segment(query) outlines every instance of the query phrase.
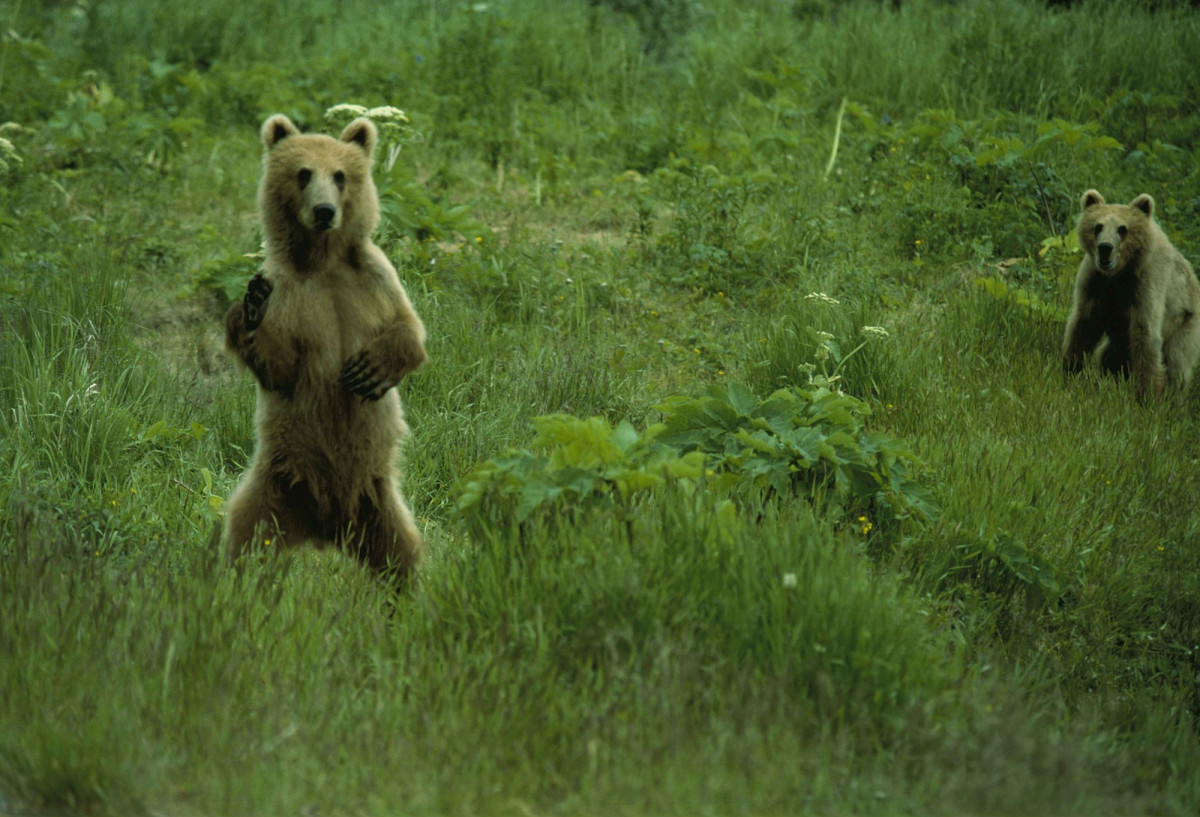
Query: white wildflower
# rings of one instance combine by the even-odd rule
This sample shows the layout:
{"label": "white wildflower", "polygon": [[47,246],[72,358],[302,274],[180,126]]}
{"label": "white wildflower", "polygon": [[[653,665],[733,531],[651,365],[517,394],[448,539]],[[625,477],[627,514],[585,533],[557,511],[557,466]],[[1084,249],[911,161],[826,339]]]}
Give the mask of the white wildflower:
{"label": "white wildflower", "polygon": [[10,140],[4,137],[0,136],[0,172],[5,171],[12,165],[20,164],[22,160],[18,154],[16,148]]}
{"label": "white wildflower", "polygon": [[782,577],[782,583],[785,588],[791,589],[797,587],[797,577],[795,573],[789,573],[784,573]]}
{"label": "white wildflower", "polygon": [[833,340],[835,336],[830,333],[822,331],[816,331],[817,338],[821,341],[826,341]]}
{"label": "white wildflower", "polygon": [[359,105],[342,103],[327,109],[324,114],[326,119],[331,119],[345,115],[355,117],[367,115],[369,111],[364,107]]}
{"label": "white wildflower", "polygon": [[408,118],[404,111],[392,106],[379,106],[365,111],[363,115],[375,120],[393,120],[401,122],[409,122]]}
{"label": "white wildflower", "polygon": [[822,292],[812,292],[805,296],[805,300],[816,300],[831,305],[836,305],[840,304],[840,301]]}
{"label": "white wildflower", "polygon": [[878,326],[862,326],[862,333],[882,338],[885,338],[889,336],[888,332],[884,327]]}

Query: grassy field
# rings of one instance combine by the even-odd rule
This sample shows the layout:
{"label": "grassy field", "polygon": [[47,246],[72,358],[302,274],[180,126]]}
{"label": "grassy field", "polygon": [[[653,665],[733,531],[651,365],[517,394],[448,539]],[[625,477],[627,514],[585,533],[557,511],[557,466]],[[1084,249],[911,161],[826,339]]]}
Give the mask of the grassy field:
{"label": "grassy field", "polygon": [[[1200,808],[1200,391],[1142,406],[1127,381],[1062,375],[1058,351],[1079,253],[1071,234],[1085,188],[1122,202],[1148,191],[1175,246],[1200,261],[1200,17],[1186,8],[1084,2],[1056,11],[1037,3],[768,0],[429,3],[235,0],[23,3],[0,1],[0,814],[722,814],[1189,815]],[[255,269],[261,234],[254,209],[264,117],[285,112],[308,130],[335,130],[324,111],[340,103],[404,108],[410,127],[383,134],[397,160],[376,167],[385,213],[379,239],[429,328],[429,363],[399,386],[413,433],[404,450],[405,489],[431,548],[417,585],[398,596],[335,552],[268,553],[236,573],[221,560],[213,530],[253,447],[254,383],[223,353],[223,314]]]}

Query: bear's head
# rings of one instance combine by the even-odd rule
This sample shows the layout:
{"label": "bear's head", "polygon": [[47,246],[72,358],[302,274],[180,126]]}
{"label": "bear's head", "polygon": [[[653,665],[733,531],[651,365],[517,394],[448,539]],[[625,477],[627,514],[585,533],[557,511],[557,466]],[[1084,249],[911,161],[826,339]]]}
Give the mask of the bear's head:
{"label": "bear's head", "polygon": [[1078,225],[1079,243],[1103,275],[1114,275],[1136,261],[1144,248],[1151,231],[1151,220],[1155,201],[1147,194],[1138,195],[1129,205],[1107,205],[1098,191],[1091,189],[1082,195],[1082,210]]}
{"label": "bear's head", "polygon": [[378,138],[375,126],[369,119],[360,117],[346,126],[338,139],[323,135],[304,135],[287,116],[276,114],[263,123],[261,134],[265,146],[264,171],[259,193],[259,205],[268,241],[293,252],[300,246],[311,246],[317,238],[355,240],[369,237],[378,224],[378,199],[371,173],[373,157]]}

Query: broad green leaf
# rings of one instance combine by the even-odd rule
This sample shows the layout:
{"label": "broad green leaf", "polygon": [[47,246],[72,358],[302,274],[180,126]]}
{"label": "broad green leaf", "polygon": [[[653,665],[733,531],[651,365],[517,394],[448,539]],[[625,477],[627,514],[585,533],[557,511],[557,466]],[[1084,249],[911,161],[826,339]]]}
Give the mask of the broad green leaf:
{"label": "broad green leaf", "polygon": [[758,399],[740,382],[732,381],[728,387],[728,396],[730,405],[741,417],[753,417],[759,405]]}

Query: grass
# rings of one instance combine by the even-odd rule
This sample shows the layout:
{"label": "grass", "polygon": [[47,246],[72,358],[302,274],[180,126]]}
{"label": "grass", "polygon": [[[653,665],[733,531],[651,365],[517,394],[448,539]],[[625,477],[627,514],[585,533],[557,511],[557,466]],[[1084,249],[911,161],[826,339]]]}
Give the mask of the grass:
{"label": "grass", "polygon": [[[660,3],[300,4],[266,37],[267,4],[247,3],[1,5],[0,125],[10,120],[0,179],[0,813],[382,813],[1192,814],[1200,805],[1198,415],[1200,394],[1142,406],[1127,381],[1062,375],[1057,352],[1077,254],[1041,242],[1070,233],[1080,190],[1095,186],[1113,201],[1150,191],[1172,241],[1193,259],[1200,244],[1196,63],[1200,26],[1181,9],[965,3]],[[389,221],[381,236],[430,332],[428,365],[400,386],[413,436],[404,450],[405,491],[431,544],[418,586],[398,597],[334,552],[268,553],[236,572],[220,561],[214,525],[252,450],[253,383],[222,354],[222,315],[261,242],[253,212],[262,118],[283,111],[313,130],[337,102],[404,107],[421,138],[404,147],[394,179],[422,192],[401,202],[430,234],[422,241]],[[478,464],[533,444],[532,417],[560,413],[647,429],[666,399],[736,382],[763,398],[776,389],[830,384],[866,402],[868,427],[909,448],[941,513],[930,522],[892,519],[872,496],[841,503],[763,490],[735,471],[722,482],[680,482],[529,518],[463,519],[463,479]],[[832,172],[824,179],[839,112],[845,110]]]}

